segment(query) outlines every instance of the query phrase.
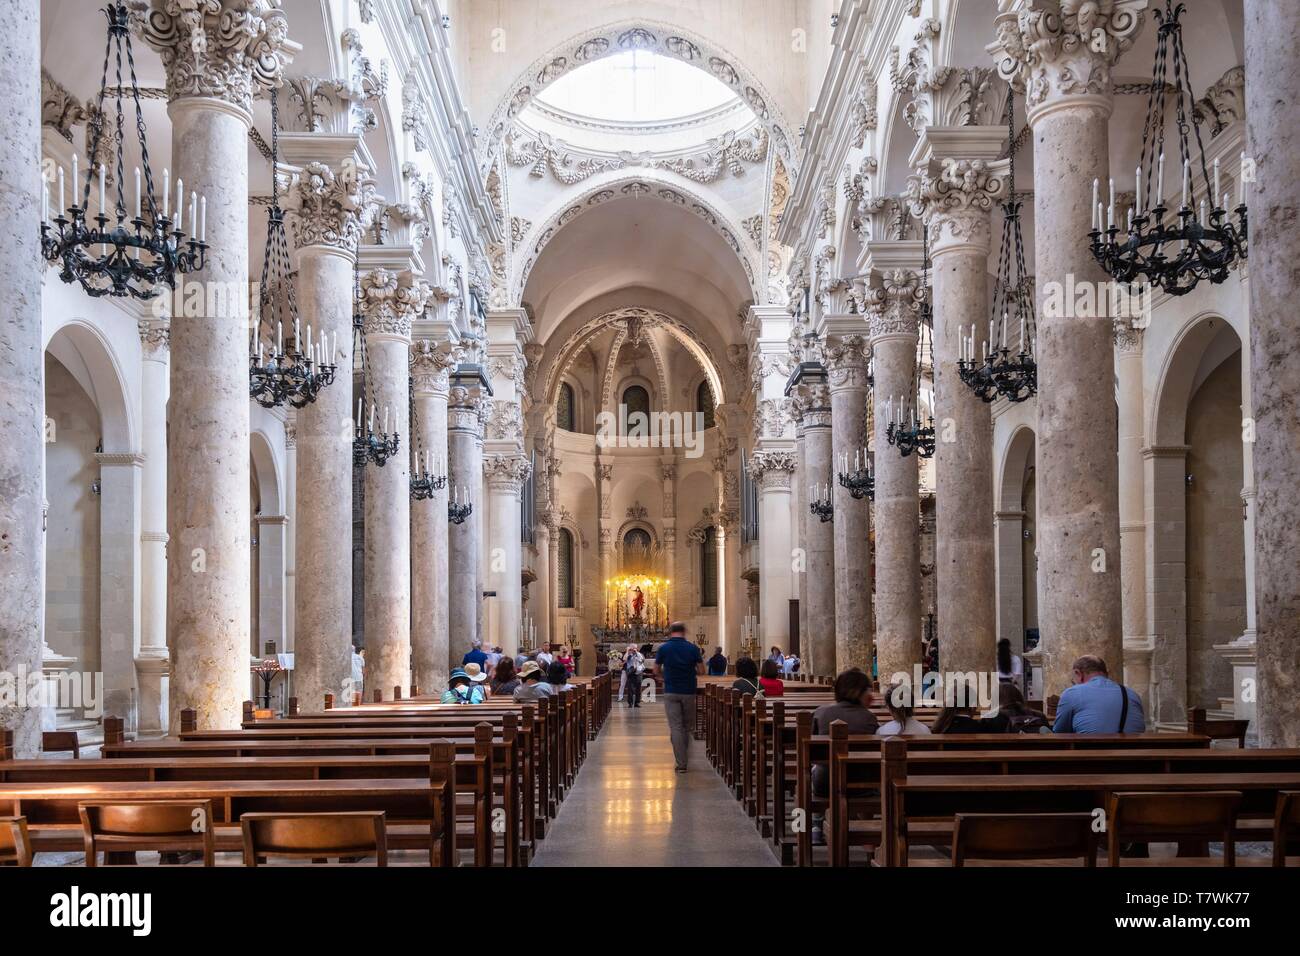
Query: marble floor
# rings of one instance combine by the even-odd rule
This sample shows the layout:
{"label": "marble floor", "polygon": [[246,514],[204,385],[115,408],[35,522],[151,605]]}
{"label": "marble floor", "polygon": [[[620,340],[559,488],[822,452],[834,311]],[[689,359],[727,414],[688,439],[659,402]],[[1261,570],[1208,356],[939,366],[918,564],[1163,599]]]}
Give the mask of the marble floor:
{"label": "marble floor", "polygon": [[701,741],[692,741],[688,774],[676,775],[666,719],[661,704],[646,702],[636,710],[617,703],[598,739],[592,742],[573,789],[565,798],[534,859],[533,866],[777,866],[775,856],[707,761]]}

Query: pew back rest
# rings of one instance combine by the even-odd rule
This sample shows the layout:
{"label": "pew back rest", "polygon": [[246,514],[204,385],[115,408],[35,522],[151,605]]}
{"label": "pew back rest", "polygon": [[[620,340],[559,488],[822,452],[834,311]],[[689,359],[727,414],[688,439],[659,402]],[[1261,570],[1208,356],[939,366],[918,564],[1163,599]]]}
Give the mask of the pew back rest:
{"label": "pew back rest", "polygon": [[1277,808],[1275,812],[1273,850],[1274,854],[1273,865],[1284,868],[1288,844],[1300,838],[1300,791],[1283,791],[1278,794]]}
{"label": "pew back rest", "polygon": [[952,865],[960,868],[968,860],[1029,860],[1082,859],[1085,865],[1091,867],[1096,865],[1097,837],[1093,829],[1093,815],[1087,813],[979,814],[958,813],[955,818],[952,852]]}
{"label": "pew back rest", "polygon": [[135,801],[85,801],[77,806],[82,824],[87,866],[95,866],[95,855],[99,850],[111,848],[125,852],[140,850],[190,850],[204,853],[204,866],[214,866],[213,807],[210,799],[162,799]]}
{"label": "pew back rest", "polygon": [[1233,830],[1242,798],[1241,791],[1220,791],[1147,792],[1135,791],[1117,791],[1109,794],[1107,801],[1107,826],[1110,862],[1112,866],[1119,864],[1121,844],[1131,842],[1174,841],[1180,840],[1223,841],[1225,865],[1233,865]]}
{"label": "pew back rest", "polygon": [[246,813],[240,818],[245,866],[257,866],[260,857],[279,856],[298,859],[338,857],[375,856],[378,866],[387,866],[387,843],[385,814],[381,810],[331,813]]}
{"label": "pew back rest", "polygon": [[47,731],[42,734],[41,747],[42,752],[59,752],[70,751],[74,759],[80,758],[78,734],[74,731]]}
{"label": "pew back rest", "polygon": [[20,867],[32,867],[32,853],[30,837],[28,831],[26,817],[0,817],[0,864],[14,864]]}

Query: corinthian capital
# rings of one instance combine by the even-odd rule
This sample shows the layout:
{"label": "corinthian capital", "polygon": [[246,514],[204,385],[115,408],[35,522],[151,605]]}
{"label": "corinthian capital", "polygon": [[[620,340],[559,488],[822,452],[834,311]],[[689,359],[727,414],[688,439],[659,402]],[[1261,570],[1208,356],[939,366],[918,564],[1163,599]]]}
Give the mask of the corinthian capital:
{"label": "corinthian capital", "polygon": [[856,335],[832,337],[828,342],[825,355],[829,381],[832,391],[844,388],[865,388],[868,384],[868,366],[869,346],[866,338]]}
{"label": "corinthian capital", "polygon": [[917,273],[911,269],[899,268],[883,272],[868,294],[867,311],[869,334],[873,344],[877,339],[894,336],[917,336],[920,315],[927,293]]}
{"label": "corinthian capital", "polygon": [[133,0],[136,27],[145,41],[160,54],[167,74],[167,92],[170,100],[192,97],[215,97],[250,112],[254,95],[280,85],[285,66],[291,61],[296,45],[289,41],[287,16],[268,0]]}
{"label": "corinthian capital", "polygon": [[509,493],[518,496],[524,484],[532,474],[532,466],[528,459],[519,455],[490,455],[485,457],[483,463],[484,473],[490,490]]}
{"label": "corinthian capital", "polygon": [[908,195],[913,214],[925,220],[930,227],[930,237],[936,256],[952,245],[971,243],[987,245],[991,238],[990,213],[995,203],[1007,197],[1006,162],[977,159],[961,159],[949,157],[939,161],[932,161],[908,180]]}
{"label": "corinthian capital", "polygon": [[353,163],[347,163],[337,171],[321,162],[309,162],[304,167],[291,194],[292,205],[290,210],[297,246],[323,246],[337,248],[355,255],[362,236],[373,222],[381,199],[375,195],[374,182]]}
{"label": "corinthian capital", "polygon": [[1025,92],[1030,111],[1058,98],[1083,95],[1108,96],[1111,90],[1111,70],[1123,52],[1131,47],[1142,24],[1142,14],[1149,0],[1028,0],[1020,11],[1001,14],[995,20],[996,40],[987,48],[996,60],[998,73],[1017,89]]}
{"label": "corinthian capital", "polygon": [[392,335],[409,338],[413,319],[422,313],[431,294],[431,288],[408,270],[396,273],[381,268],[362,274],[359,304],[364,320],[364,335]]}
{"label": "corinthian capital", "polygon": [[783,451],[757,451],[750,457],[749,470],[761,490],[789,489],[792,476],[797,467],[797,458],[794,453]]}
{"label": "corinthian capital", "polygon": [[458,364],[459,360],[455,350],[440,348],[437,343],[427,339],[422,339],[415,343],[410,356],[410,368],[414,393],[447,396],[449,392],[449,371]]}

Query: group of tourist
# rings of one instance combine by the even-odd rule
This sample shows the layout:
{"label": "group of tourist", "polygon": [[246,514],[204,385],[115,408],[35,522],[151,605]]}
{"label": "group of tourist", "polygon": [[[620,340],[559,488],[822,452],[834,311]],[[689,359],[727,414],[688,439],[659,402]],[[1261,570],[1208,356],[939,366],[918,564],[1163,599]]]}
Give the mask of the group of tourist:
{"label": "group of tourist", "polygon": [[545,644],[532,655],[522,653],[510,658],[499,645],[486,652],[477,641],[464,656],[461,667],[453,669],[448,679],[448,686],[440,699],[443,704],[480,704],[494,697],[508,697],[517,702],[534,701],[573,687],[569,681],[575,670],[575,660],[566,645],[553,655]]}

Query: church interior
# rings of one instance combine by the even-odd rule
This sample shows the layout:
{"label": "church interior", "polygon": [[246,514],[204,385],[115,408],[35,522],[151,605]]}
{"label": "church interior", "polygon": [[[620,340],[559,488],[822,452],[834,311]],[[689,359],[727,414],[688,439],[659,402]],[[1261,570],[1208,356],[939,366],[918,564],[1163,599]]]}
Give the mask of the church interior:
{"label": "church interior", "polygon": [[0,292],[12,309],[0,326],[0,862],[36,867],[211,865],[918,867],[1010,865],[1274,868],[1300,854],[1300,376],[1295,182],[1300,181],[1300,3],[1259,0],[27,0],[0,7],[0,77],[12,103],[0,149]]}

